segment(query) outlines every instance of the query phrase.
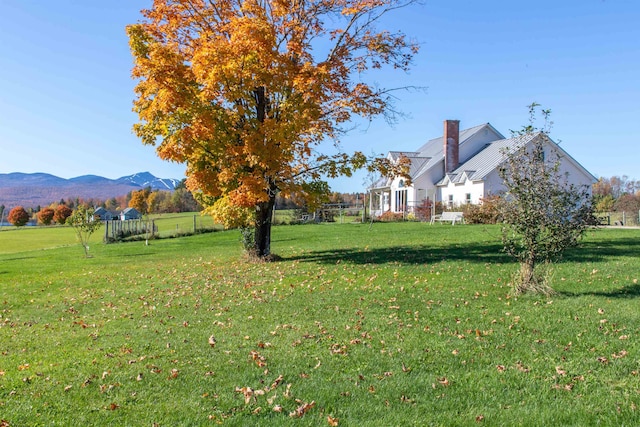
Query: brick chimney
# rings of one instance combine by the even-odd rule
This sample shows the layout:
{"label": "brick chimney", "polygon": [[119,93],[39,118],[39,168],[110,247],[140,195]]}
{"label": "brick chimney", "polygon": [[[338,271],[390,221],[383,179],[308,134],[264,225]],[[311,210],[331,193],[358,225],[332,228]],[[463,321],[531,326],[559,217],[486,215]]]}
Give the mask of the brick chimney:
{"label": "brick chimney", "polygon": [[445,173],[450,173],[458,167],[459,163],[459,120],[444,120],[444,133],[443,137],[444,141],[444,151]]}

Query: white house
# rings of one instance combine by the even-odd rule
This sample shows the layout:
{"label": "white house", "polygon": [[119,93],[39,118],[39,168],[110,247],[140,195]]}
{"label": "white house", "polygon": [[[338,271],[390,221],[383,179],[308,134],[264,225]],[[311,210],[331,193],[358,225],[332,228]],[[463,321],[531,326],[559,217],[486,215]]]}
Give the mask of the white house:
{"label": "white house", "polygon": [[[408,213],[428,199],[443,203],[450,208],[464,204],[479,204],[484,197],[501,193],[505,187],[497,172],[505,160],[505,152],[529,144],[536,138],[541,138],[541,134],[526,135],[507,139],[489,123],[484,124],[460,131],[458,120],[444,120],[444,136],[430,140],[414,152],[388,152],[388,158],[395,161],[403,155],[411,159],[410,174],[412,181],[408,186],[402,178],[382,178],[370,188],[372,202],[370,207],[373,215],[379,215],[387,211],[398,213]],[[561,160],[561,172],[566,172],[570,183],[591,186],[597,179],[552,140],[545,138],[545,143],[549,151],[554,150]]]}

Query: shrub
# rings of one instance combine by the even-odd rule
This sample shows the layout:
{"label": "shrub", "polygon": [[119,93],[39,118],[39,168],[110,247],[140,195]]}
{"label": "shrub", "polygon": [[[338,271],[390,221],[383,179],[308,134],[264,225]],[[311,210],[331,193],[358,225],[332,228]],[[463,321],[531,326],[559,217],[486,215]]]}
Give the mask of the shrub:
{"label": "shrub", "polygon": [[58,205],[58,206],[55,211],[54,217],[53,218],[56,223],[61,224],[65,224],[66,221],[68,217],[72,215],[73,211],[68,207],[65,205]]}
{"label": "shrub", "polygon": [[466,205],[463,209],[465,221],[470,224],[494,224],[500,221],[500,210],[499,210],[501,199],[499,196],[487,196],[487,197],[480,199],[480,204],[474,205],[470,204]]}
{"label": "shrub", "polygon": [[424,221],[430,221],[434,205],[432,200],[428,199],[424,199],[419,205],[414,208],[415,216],[417,220]]}
{"label": "shrub", "polygon": [[44,225],[49,225],[52,223],[55,213],[55,211],[51,208],[45,208],[39,211],[37,216],[40,223]]}
{"label": "shrub", "polygon": [[20,227],[26,225],[30,218],[29,214],[26,211],[22,206],[15,206],[9,213],[7,220],[16,227]]}
{"label": "shrub", "polygon": [[386,211],[378,218],[380,221],[387,222],[391,222],[402,221],[403,219],[403,213],[395,213],[390,211]]}

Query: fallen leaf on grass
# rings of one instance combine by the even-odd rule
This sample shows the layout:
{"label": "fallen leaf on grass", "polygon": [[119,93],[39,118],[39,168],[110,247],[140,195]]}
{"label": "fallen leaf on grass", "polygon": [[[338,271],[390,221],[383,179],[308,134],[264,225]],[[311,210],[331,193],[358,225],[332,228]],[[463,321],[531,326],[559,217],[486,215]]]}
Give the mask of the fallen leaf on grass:
{"label": "fallen leaf on grass", "polygon": [[258,367],[262,367],[266,366],[266,358],[263,356],[259,354],[259,352],[253,350],[249,353],[252,358],[256,363]]}
{"label": "fallen leaf on grass", "polygon": [[208,340],[208,342],[211,347],[215,347],[217,341],[216,340],[214,336],[215,335],[211,335]]}
{"label": "fallen leaf on grass", "polygon": [[557,366],[556,369],[556,371],[559,375],[564,376],[566,375],[566,371],[564,370],[559,366]]}
{"label": "fallen leaf on grass", "polygon": [[573,389],[574,385],[573,383],[569,383],[564,385],[560,384],[555,384],[551,387],[557,390],[561,390],[570,391]]}
{"label": "fallen leaf on grass", "polygon": [[283,379],[283,375],[279,375],[274,381],[269,388],[269,390],[272,390],[278,387],[282,381]]}
{"label": "fallen leaf on grass", "polygon": [[245,387],[239,388],[241,387],[236,387],[235,392],[241,393],[244,395],[245,403],[245,404],[249,404],[252,398],[256,400],[253,389],[249,387]]}
{"label": "fallen leaf on grass", "polygon": [[442,386],[446,387],[450,385],[450,384],[449,380],[445,377],[441,377],[443,378],[438,378],[437,380]]}
{"label": "fallen leaf on grass", "polygon": [[334,418],[334,417],[329,416],[327,417],[327,421],[329,425],[330,426],[334,427],[338,426],[338,418]]}
{"label": "fallen leaf on grass", "polygon": [[415,403],[415,399],[413,399],[409,398],[404,395],[402,395],[400,399],[401,402],[406,403],[414,404]]}
{"label": "fallen leaf on grass", "polygon": [[616,353],[612,354],[612,358],[614,358],[616,359],[625,357],[628,353],[626,350],[622,350],[618,353]]}
{"label": "fallen leaf on grass", "polygon": [[303,416],[310,410],[315,406],[315,401],[313,401],[309,403],[304,403],[297,408],[292,412],[289,415],[290,417],[295,418],[299,418]]}

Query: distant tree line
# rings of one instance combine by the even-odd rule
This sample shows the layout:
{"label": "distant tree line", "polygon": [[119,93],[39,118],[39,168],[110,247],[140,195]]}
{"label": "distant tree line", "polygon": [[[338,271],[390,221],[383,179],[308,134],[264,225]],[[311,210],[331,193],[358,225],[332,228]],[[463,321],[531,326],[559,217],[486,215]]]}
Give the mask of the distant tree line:
{"label": "distant tree line", "polygon": [[630,212],[637,213],[640,209],[640,180],[635,180],[623,175],[622,177],[616,176],[609,178],[601,178],[594,184],[592,189],[595,208],[595,212]]}
{"label": "distant tree line", "polygon": [[65,224],[70,216],[80,207],[85,208],[89,207],[94,208],[102,207],[109,211],[117,212],[133,206],[143,214],[158,213],[196,212],[203,209],[186,188],[183,179],[173,191],[163,190],[153,190],[149,187],[144,189],[129,192],[125,195],[103,200],[95,198],[73,198],[61,199],[46,206],[28,207],[16,206],[8,210],[4,205],[0,205],[0,217],[12,224],[18,226],[24,226],[33,218],[37,219],[38,223],[44,225]]}
{"label": "distant tree line", "polygon": [[[348,206],[362,206],[365,197],[365,193],[351,193],[329,192],[321,201],[327,204],[342,204]],[[280,194],[276,195],[275,208],[276,210],[297,209],[302,209],[306,207],[304,200],[303,200],[295,195],[288,197],[284,197]]]}

